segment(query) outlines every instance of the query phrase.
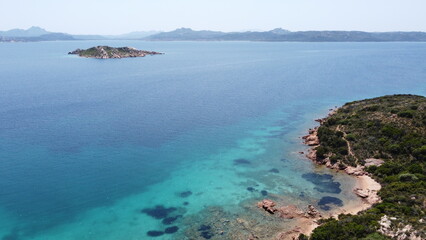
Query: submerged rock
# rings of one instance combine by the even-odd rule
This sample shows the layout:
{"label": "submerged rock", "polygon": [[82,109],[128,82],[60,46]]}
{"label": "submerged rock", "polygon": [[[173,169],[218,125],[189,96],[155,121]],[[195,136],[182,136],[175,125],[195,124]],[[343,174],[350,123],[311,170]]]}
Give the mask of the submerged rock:
{"label": "submerged rock", "polygon": [[234,162],[234,165],[244,165],[251,164],[251,163],[250,161],[246,159],[240,158],[241,159],[236,159],[232,162]]}
{"label": "submerged rock", "polygon": [[183,216],[179,215],[176,215],[178,216],[168,217],[164,218],[162,221],[162,222],[164,225],[168,225],[172,224],[178,219]]}
{"label": "submerged rock", "polygon": [[273,168],[269,170],[269,172],[274,173],[279,173],[280,172],[277,168]]}
{"label": "submerged rock", "polygon": [[331,209],[330,204],[332,204],[338,206],[343,206],[343,201],[341,199],[334,197],[328,196],[324,196],[326,197],[322,197],[318,203],[318,204],[320,207],[322,209],[327,211]]}
{"label": "submerged rock", "polygon": [[162,219],[168,217],[169,214],[177,210],[178,209],[173,207],[167,208],[166,208],[162,205],[158,205],[153,208],[146,208],[141,210],[141,212],[146,214],[156,219]]}
{"label": "submerged rock", "polygon": [[183,198],[184,198],[188,197],[192,195],[192,192],[190,191],[185,191],[180,193],[179,192],[179,196]]}
{"label": "submerged rock", "polygon": [[179,227],[175,226],[170,227],[166,228],[164,232],[167,234],[171,234],[176,233],[179,229]]}
{"label": "submerged rock", "polygon": [[269,193],[265,190],[261,190],[263,191],[259,192],[263,195],[261,196],[267,196],[268,194]]}
{"label": "submerged rock", "polygon": [[152,231],[149,231],[148,230],[147,235],[151,237],[156,237],[164,235],[164,232],[163,231],[151,230]]}
{"label": "submerged rock", "polygon": [[205,239],[211,239],[214,235],[214,234],[211,230],[211,226],[202,224],[198,229],[199,233],[200,231],[200,236],[204,238]]}
{"label": "submerged rock", "polygon": [[314,184],[316,184],[315,185],[314,189],[320,192],[331,193],[335,193],[337,194],[341,192],[340,185],[342,185],[338,182],[335,182],[332,175],[328,174],[307,173],[302,175],[302,178]]}

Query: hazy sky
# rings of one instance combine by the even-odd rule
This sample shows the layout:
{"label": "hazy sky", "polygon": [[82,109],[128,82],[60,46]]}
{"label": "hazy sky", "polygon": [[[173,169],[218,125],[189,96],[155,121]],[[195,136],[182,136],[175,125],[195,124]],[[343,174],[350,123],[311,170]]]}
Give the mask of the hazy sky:
{"label": "hazy sky", "polygon": [[375,31],[426,31],[426,0],[261,0],[117,0],[0,0],[0,30],[7,30],[13,28],[27,28],[31,26],[39,26],[51,31],[78,34],[115,34],[146,30],[161,30],[166,31],[181,27],[187,27],[199,30],[203,29],[229,31],[256,30],[268,30],[279,27],[293,31],[302,30],[352,30]]}

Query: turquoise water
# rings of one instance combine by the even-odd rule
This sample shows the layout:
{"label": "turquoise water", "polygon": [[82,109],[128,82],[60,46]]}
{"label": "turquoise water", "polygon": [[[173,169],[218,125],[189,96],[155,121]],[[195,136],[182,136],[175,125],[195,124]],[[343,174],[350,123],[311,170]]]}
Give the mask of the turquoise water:
{"label": "turquoise water", "polygon": [[[0,198],[0,239],[205,239],[236,239],[232,231],[245,236],[245,231],[229,223],[223,236],[212,230],[217,219],[244,219],[259,226],[268,221],[270,233],[288,228],[294,223],[290,220],[268,219],[254,207],[257,201],[266,197],[300,206],[315,204],[324,196],[338,197],[346,205],[360,201],[352,194],[353,178],[311,165],[298,151],[306,151],[299,137],[315,124],[314,119],[325,115],[328,109],[348,101],[394,93],[426,94],[426,43],[272,43],[238,42],[163,42],[117,41],[107,42],[56,42],[0,44]],[[68,51],[99,45],[128,46],[167,53],[163,55],[142,58],[111,60],[85,59],[67,55]],[[339,193],[319,191],[314,184],[301,176],[312,172],[333,175],[333,180],[341,184]],[[146,212],[159,204],[170,211],[168,217],[177,218],[170,224],[163,224],[164,216],[152,217]],[[179,228],[176,232],[155,237],[148,236],[148,231],[161,231],[174,226]],[[331,212],[339,207],[332,206]]]}

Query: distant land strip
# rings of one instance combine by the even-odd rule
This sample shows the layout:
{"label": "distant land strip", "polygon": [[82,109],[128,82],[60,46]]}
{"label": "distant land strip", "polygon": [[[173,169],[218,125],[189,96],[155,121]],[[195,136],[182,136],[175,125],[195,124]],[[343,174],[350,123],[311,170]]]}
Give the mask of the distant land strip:
{"label": "distant land strip", "polygon": [[426,32],[374,32],[352,31],[298,31],[294,32],[279,28],[268,31],[225,32],[204,30],[198,31],[187,28],[181,28],[168,32],[158,32],[154,31],[146,32],[135,32],[119,35],[74,35],[63,33],[58,33],[50,32],[38,27],[32,27],[26,30],[20,29],[14,29],[7,31],[0,31],[0,42],[20,42],[78,40],[135,40],[158,41],[254,41],[277,42],[426,42]]}

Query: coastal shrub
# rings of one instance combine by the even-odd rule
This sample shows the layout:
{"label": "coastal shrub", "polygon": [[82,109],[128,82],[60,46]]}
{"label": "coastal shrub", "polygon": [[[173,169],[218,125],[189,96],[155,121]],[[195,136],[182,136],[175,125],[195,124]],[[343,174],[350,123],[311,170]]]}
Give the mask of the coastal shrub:
{"label": "coastal shrub", "polygon": [[329,151],[326,147],[322,146],[319,146],[315,148],[317,152],[316,153],[317,157],[321,159],[323,159],[327,156],[325,156]]}
{"label": "coastal shrub", "polygon": [[351,141],[355,141],[355,139],[356,139],[354,134],[347,134],[346,136],[346,140]]}
{"label": "coastal shrub", "polygon": [[396,115],[398,115],[398,117],[409,118],[413,118],[414,114],[414,111],[412,110],[408,110],[400,112]]}
{"label": "coastal shrub", "polygon": [[336,118],[330,117],[332,118],[330,118],[324,123],[326,127],[327,126],[332,126],[337,124],[335,123],[337,123],[341,120]]}
{"label": "coastal shrub", "polygon": [[403,182],[412,181],[416,181],[419,179],[416,176],[416,175],[409,173],[403,173],[405,174],[400,174],[399,176],[399,180]]}
{"label": "coastal shrub", "polygon": [[419,164],[414,164],[410,165],[407,169],[410,173],[417,174],[415,173],[420,174],[421,174],[425,173],[423,167]]}
{"label": "coastal shrub", "polygon": [[348,155],[348,147],[347,146],[343,146],[338,148],[338,153],[339,153],[343,155]]}
{"label": "coastal shrub", "polygon": [[[384,215],[397,217],[398,222],[411,225],[420,233],[426,233],[426,226],[418,221],[426,216],[425,204],[426,198],[426,97],[406,95],[392,95],[378,98],[347,103],[337,113],[331,117],[333,125],[322,124],[319,129],[318,134],[321,146],[325,147],[324,154],[330,155],[330,162],[337,163],[354,166],[358,164],[365,164],[365,159],[373,157],[386,161],[380,166],[370,166],[365,169],[383,186],[379,192],[382,202],[356,216],[345,215],[339,216],[339,220],[329,219],[322,221],[320,226],[312,233],[311,239],[390,239],[376,232],[380,218]],[[348,147],[345,139],[349,141],[353,154],[344,155]],[[426,239],[426,234],[421,235]],[[341,129],[341,133],[335,129]],[[390,226],[394,229],[398,226]]]}
{"label": "coastal shrub", "polygon": [[330,163],[334,165],[336,162],[337,164],[338,159],[339,161],[339,156],[335,155],[334,155],[330,157]]}
{"label": "coastal shrub", "polygon": [[375,172],[375,174],[380,176],[383,177],[391,175],[395,175],[399,174],[402,170],[400,165],[396,163],[392,162],[387,162],[377,168]]}
{"label": "coastal shrub", "polygon": [[372,112],[379,110],[379,106],[377,105],[371,105],[373,106],[368,106],[362,109],[363,111],[367,111]]}
{"label": "coastal shrub", "polygon": [[298,240],[309,240],[309,237],[305,236],[307,235],[301,234],[300,234],[298,238]]}
{"label": "coastal shrub", "polygon": [[355,215],[343,215],[339,215],[339,220],[329,219],[324,223],[313,231],[310,239],[315,240],[328,240],[333,239],[339,240],[358,239],[363,238],[377,231],[378,226],[377,222],[381,217],[373,214]]}
{"label": "coastal shrub", "polygon": [[363,240],[388,240],[392,239],[388,237],[381,234],[377,232],[374,233],[370,234],[366,236],[367,237],[360,239]]}
{"label": "coastal shrub", "polygon": [[351,123],[352,122],[348,119],[343,119],[339,121],[338,124],[343,125],[350,125]]}
{"label": "coastal shrub", "polygon": [[416,110],[420,107],[417,105],[411,105],[410,108],[412,110]]}
{"label": "coastal shrub", "polygon": [[422,145],[424,146],[418,148],[413,151],[413,156],[420,161],[426,161],[426,145]]}
{"label": "coastal shrub", "polygon": [[401,146],[398,144],[391,144],[387,146],[386,149],[388,151],[393,154],[399,154],[401,151]]}
{"label": "coastal shrub", "polygon": [[389,125],[386,125],[382,127],[381,131],[383,135],[393,139],[397,139],[402,136],[403,132],[402,130],[393,126]]}

